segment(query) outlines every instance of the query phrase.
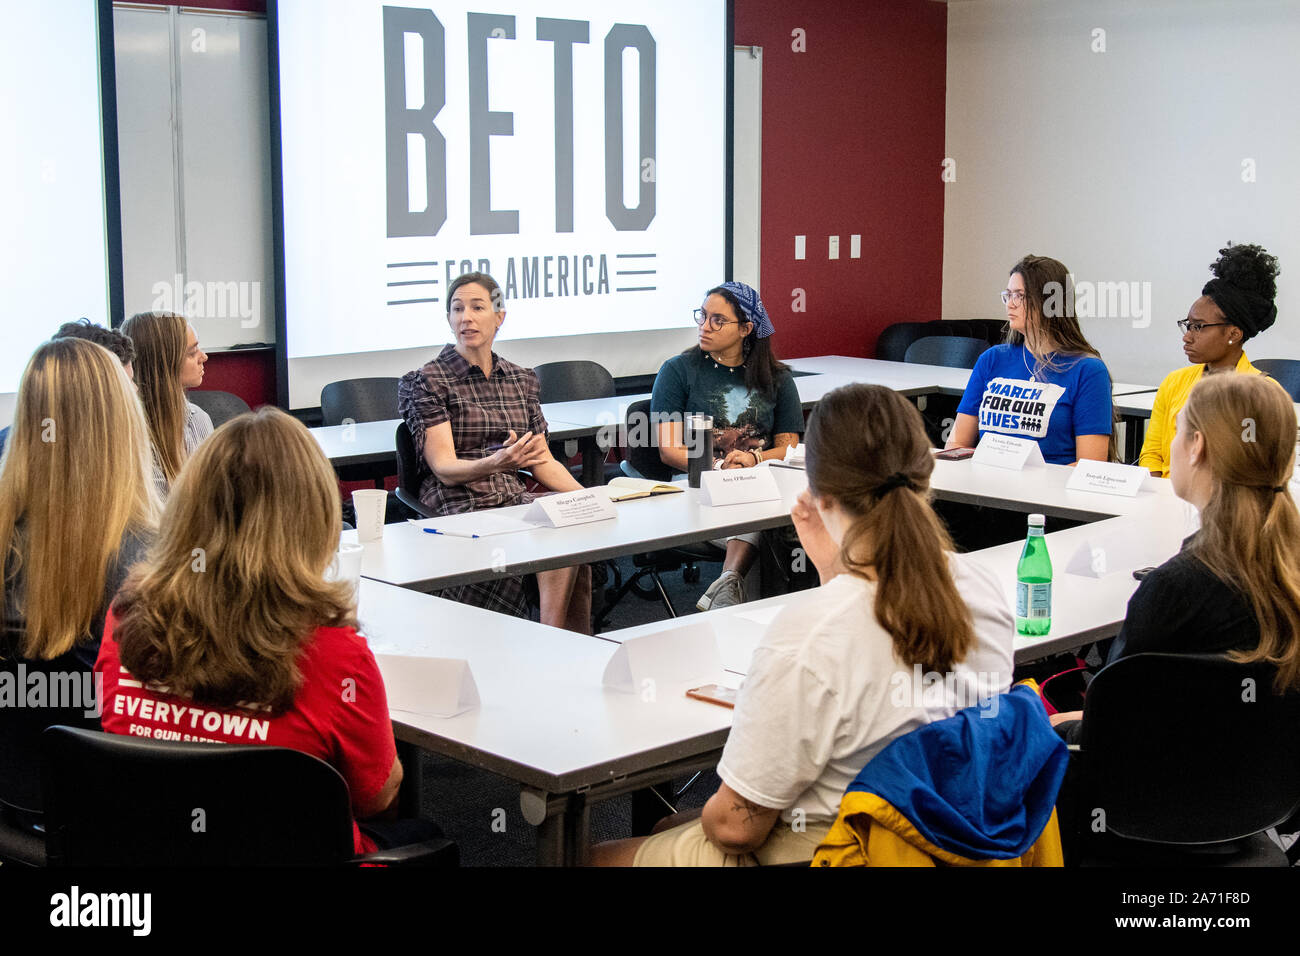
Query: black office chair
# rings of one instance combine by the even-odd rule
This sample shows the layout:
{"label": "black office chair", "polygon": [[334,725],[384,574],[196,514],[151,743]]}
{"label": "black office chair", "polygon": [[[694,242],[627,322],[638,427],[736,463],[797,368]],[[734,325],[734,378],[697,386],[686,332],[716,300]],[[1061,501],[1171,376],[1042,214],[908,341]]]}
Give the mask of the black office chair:
{"label": "black office chair", "polygon": [[187,400],[204,410],[211,418],[214,428],[218,428],[227,421],[251,410],[249,405],[241,398],[231,393],[218,390],[191,390],[186,393]]}
{"label": "black office chair", "polygon": [[[542,363],[533,369],[539,380],[541,404],[613,397],[616,393],[615,381],[609,371],[596,362],[582,360]],[[549,446],[553,457],[562,463],[572,457],[565,453],[564,441],[552,441]],[[606,483],[621,473],[618,464],[605,463],[603,479]],[[597,441],[594,435],[577,440],[577,446],[583,453]],[[580,465],[569,468],[577,479],[581,481],[583,470]]]}
{"label": "black office chair", "polygon": [[904,362],[958,368],[973,368],[978,358],[990,347],[988,343],[981,339],[953,336],[928,336],[916,340],[907,349],[904,356]]}
{"label": "black office chair", "polygon": [[[726,553],[707,541],[697,545],[685,545],[655,552],[635,554],[631,557],[635,572],[626,582],[618,582],[606,589],[604,603],[595,623],[597,632],[606,629],[611,613],[626,594],[631,593],[644,600],[660,600],[671,617],[678,616],[661,578],[662,574],[681,570],[685,583],[698,583],[700,579],[699,562],[721,562]],[[629,440],[627,455],[631,470],[639,476],[658,481],[672,481],[673,471],[659,458],[657,429],[650,420],[650,400],[641,400],[630,405],[626,414],[626,429]]]}
{"label": "black office chair", "polygon": [[435,513],[421,502],[419,497],[420,487],[419,461],[409,428],[404,420],[397,425],[395,439],[398,482],[395,495],[399,501],[422,517],[427,518],[435,517]]}
{"label": "black office chair", "polygon": [[540,403],[547,403],[611,397],[616,394],[614,379],[610,373],[598,363],[584,360],[575,360],[539,364],[533,370],[540,382]]}
{"label": "black office chair", "polygon": [[1222,656],[1146,653],[1123,658],[1103,668],[1088,687],[1079,753],[1083,807],[1088,808],[1090,830],[1094,823],[1093,808],[1104,813],[1102,835],[1089,834],[1083,849],[1083,865],[1286,866],[1286,857],[1265,832],[1300,810],[1300,694],[1275,695],[1270,665],[1236,663]]}
{"label": "black office chair", "polygon": [[[327,426],[343,425],[346,421],[357,423],[389,420],[398,418],[397,388],[399,379],[394,377],[372,377],[337,381],[327,384],[321,391],[322,423]],[[340,465],[335,469],[342,481],[371,481],[376,489],[382,489],[386,478],[392,471],[382,464]]]}
{"label": "black office chair", "polygon": [[354,865],[364,863],[455,866],[459,853],[455,844],[443,838],[362,855],[354,854],[350,797],[346,783],[333,767],[316,758],[288,748],[149,740],[55,725],[43,733],[47,855],[51,866],[135,866]]}
{"label": "black office chair", "polygon": [[[56,723],[98,730],[99,722],[95,716],[86,717],[86,707],[7,707],[0,707],[0,860],[34,866],[42,866],[46,864],[41,783],[41,736],[46,727]],[[47,686],[54,687],[54,673],[63,673],[59,665],[41,661],[23,661],[24,675],[28,680],[37,672],[45,673]],[[22,694],[27,684],[18,680],[17,660],[0,660],[0,669]]]}
{"label": "black office chair", "polygon": [[936,321],[926,322],[901,322],[892,324],[883,330],[876,342],[875,358],[890,361],[904,361],[907,349],[914,342],[923,337],[946,334],[940,327],[943,323]]}
{"label": "black office chair", "polygon": [[1267,359],[1251,362],[1255,367],[1276,379],[1291,396],[1293,402],[1300,402],[1300,360],[1286,359]]}

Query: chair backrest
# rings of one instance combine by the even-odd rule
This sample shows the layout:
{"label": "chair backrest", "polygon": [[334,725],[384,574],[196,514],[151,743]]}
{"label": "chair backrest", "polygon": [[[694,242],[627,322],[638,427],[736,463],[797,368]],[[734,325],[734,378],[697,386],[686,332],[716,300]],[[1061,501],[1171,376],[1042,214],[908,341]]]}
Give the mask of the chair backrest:
{"label": "chair backrest", "polygon": [[400,421],[396,429],[395,440],[398,483],[395,494],[401,502],[425,517],[433,517],[434,513],[423,504],[419,498],[421,479],[418,459],[412,436],[406,421]]}
{"label": "chair backrest", "polygon": [[1173,844],[1210,844],[1239,839],[1278,824],[1300,805],[1300,692],[1279,696],[1273,693],[1274,668],[1265,664],[1239,664],[1219,655],[1147,653],[1122,658],[1100,670],[1086,694],[1081,746],[1085,763],[1088,807],[1103,811],[1105,829],[1121,837]]}
{"label": "chair backrest", "polygon": [[241,398],[231,393],[218,390],[191,390],[186,393],[187,400],[204,410],[211,418],[214,428],[239,415],[251,411],[250,406]]}
{"label": "chair backrest", "polygon": [[641,400],[631,404],[627,409],[626,424],[628,439],[628,461],[632,468],[646,478],[658,481],[670,481],[673,474],[671,469],[659,457],[657,429],[650,420],[650,400]]}
{"label": "chair backrest", "polygon": [[321,404],[323,424],[329,426],[342,424],[346,418],[356,422],[382,421],[399,418],[397,392],[399,379],[394,377],[373,377],[338,381],[327,384],[321,391]]}
{"label": "chair backrest", "polygon": [[540,403],[547,403],[612,397],[617,393],[613,377],[605,368],[596,362],[581,360],[575,360],[540,364],[534,367],[533,372],[537,375],[540,385]]}
{"label": "chair backrest", "polygon": [[317,758],[287,748],[149,740],[57,726],[43,733],[46,842],[50,866],[316,865],[346,862],[354,853],[349,794],[345,780],[330,766]]}
{"label": "chair backrest", "polygon": [[[87,685],[84,674],[65,671],[53,662],[0,659],[0,674],[20,694],[26,694],[34,674],[43,673],[46,696],[41,706],[0,706],[0,804],[30,815],[41,814],[43,807],[41,796],[41,735],[46,727],[56,724],[98,729],[98,716],[85,716],[96,700],[93,683]],[[49,706],[55,703],[71,703],[67,695],[75,690],[84,706]]]}
{"label": "chair backrest", "polygon": [[990,346],[986,341],[980,339],[951,336],[928,336],[916,340],[907,349],[904,356],[904,362],[959,368],[973,368],[977,360]]}
{"label": "chair backrest", "polygon": [[1300,402],[1300,360],[1288,359],[1266,359],[1251,362],[1255,367],[1276,379],[1291,396],[1294,402]]}
{"label": "chair backrest", "polygon": [[942,329],[935,329],[942,323],[931,321],[929,322],[901,322],[892,324],[882,331],[876,342],[875,359],[903,362],[908,347],[921,337],[944,334]]}

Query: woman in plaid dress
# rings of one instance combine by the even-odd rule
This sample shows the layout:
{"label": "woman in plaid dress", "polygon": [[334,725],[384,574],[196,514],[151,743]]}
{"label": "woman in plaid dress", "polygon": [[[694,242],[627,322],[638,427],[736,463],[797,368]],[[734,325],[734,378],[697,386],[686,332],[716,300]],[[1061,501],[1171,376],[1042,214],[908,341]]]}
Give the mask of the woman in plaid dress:
{"label": "woman in plaid dress", "polygon": [[[499,285],[485,273],[466,273],[450,283],[446,300],[448,321],[456,341],[421,369],[407,373],[399,382],[399,410],[408,425],[421,463],[420,500],[437,514],[452,514],[531,502],[535,496],[526,491],[518,470],[529,469],[535,480],[554,493],[581,489],[579,482],[549,454],[546,423],[539,404],[539,383],[533,371],[508,362],[491,351],[494,339],[505,318]],[[591,583],[589,567],[537,572],[542,623],[590,634]],[[442,597],[522,617],[530,616],[522,577],[506,575],[490,581],[444,589]]]}

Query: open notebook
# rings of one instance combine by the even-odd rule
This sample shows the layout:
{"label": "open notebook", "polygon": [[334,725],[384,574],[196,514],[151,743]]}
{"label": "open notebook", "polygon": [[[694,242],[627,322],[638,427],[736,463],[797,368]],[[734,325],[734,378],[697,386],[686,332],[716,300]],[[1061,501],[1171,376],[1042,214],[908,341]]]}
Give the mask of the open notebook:
{"label": "open notebook", "polygon": [[666,494],[681,493],[685,490],[678,486],[649,479],[642,479],[623,476],[612,479],[606,486],[611,500],[616,502]]}

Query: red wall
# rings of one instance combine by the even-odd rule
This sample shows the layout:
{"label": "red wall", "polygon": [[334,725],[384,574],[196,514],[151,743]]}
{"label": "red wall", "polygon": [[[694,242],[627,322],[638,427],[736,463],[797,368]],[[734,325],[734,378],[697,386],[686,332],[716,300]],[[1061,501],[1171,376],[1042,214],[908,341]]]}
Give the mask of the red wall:
{"label": "red wall", "polygon": [[210,354],[204,370],[202,389],[225,391],[239,396],[253,408],[266,404],[275,404],[277,400],[276,386],[275,353],[273,349],[240,350]]}
{"label": "red wall", "polygon": [[[925,0],[734,0],[734,43],[763,47],[761,294],[775,324],[777,352],[789,358],[821,354],[873,355],[876,337],[889,323],[940,319],[943,222],[943,181],[946,73],[946,5]],[[807,236],[807,259],[794,260],[794,236]],[[849,236],[862,235],[862,258],[849,259]],[[807,52],[793,52],[792,30],[805,30]],[[827,259],[828,236],[840,235],[840,259]],[[791,311],[796,288],[806,293],[806,313]]]}

